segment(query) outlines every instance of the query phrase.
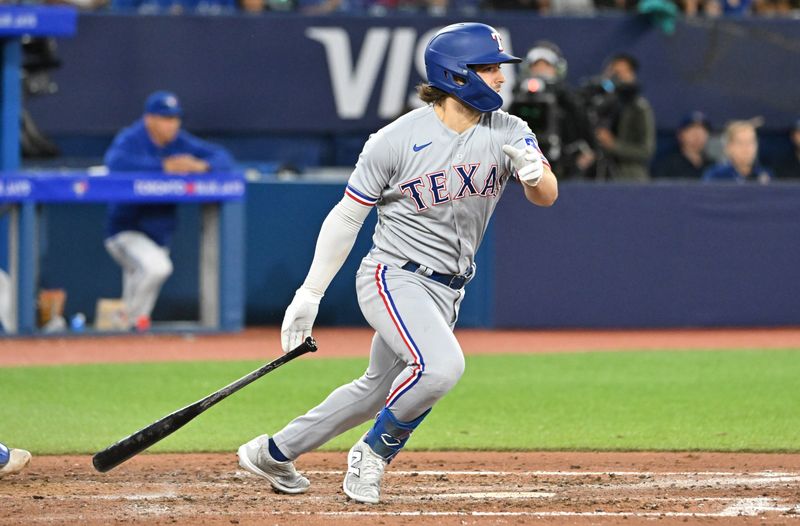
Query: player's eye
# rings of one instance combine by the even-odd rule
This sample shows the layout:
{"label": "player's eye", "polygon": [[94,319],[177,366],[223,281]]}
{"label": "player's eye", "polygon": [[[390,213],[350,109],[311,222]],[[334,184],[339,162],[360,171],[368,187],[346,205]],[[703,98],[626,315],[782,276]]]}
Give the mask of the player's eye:
{"label": "player's eye", "polygon": [[486,65],[478,65],[472,66],[473,70],[479,73],[491,73],[499,71],[499,64],[488,64]]}

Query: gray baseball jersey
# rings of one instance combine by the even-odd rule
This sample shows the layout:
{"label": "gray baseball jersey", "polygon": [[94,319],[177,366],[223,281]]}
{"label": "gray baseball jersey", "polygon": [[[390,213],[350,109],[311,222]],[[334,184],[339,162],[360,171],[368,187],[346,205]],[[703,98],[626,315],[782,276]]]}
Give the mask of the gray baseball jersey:
{"label": "gray baseball jersey", "polygon": [[289,459],[316,448],[344,431],[373,418],[385,406],[400,423],[418,419],[455,385],[464,370],[464,357],[453,331],[465,290],[401,268],[410,261],[442,274],[464,274],[470,270],[492,213],[513,172],[510,161],[502,151],[504,143],[520,148],[530,145],[538,148],[534,135],[522,120],[500,111],[484,114],[477,125],[459,135],[442,124],[431,105],[406,114],[371,137],[367,142],[345,190],[345,195],[364,206],[378,206],[379,220],[373,238],[374,246],[363,260],[356,277],[359,305],[366,319],[375,330],[368,369],[363,376],[333,391],[322,403],[294,420],[273,436],[274,442]]}
{"label": "gray baseball jersey", "polygon": [[474,256],[482,240],[490,218],[513,170],[510,161],[502,151],[503,144],[510,144],[520,149],[530,144],[538,148],[535,137],[525,122],[502,111],[483,114],[478,124],[460,134],[446,127],[437,116],[431,105],[407,113],[369,138],[348,183],[345,194],[365,206],[378,205],[379,220],[373,238],[374,245],[371,256],[388,264],[400,265],[412,261],[441,273],[462,274],[468,271],[474,262]]}

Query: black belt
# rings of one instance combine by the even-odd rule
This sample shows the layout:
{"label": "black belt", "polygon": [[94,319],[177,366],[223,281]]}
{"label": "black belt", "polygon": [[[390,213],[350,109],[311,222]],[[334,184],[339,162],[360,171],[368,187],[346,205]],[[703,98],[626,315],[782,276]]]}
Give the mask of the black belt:
{"label": "black belt", "polygon": [[416,273],[420,275],[434,280],[454,290],[459,290],[463,288],[472,276],[472,271],[464,275],[458,275],[444,274],[433,271],[429,273],[419,272],[421,265],[413,262],[409,262],[404,265],[401,268],[408,271]]}

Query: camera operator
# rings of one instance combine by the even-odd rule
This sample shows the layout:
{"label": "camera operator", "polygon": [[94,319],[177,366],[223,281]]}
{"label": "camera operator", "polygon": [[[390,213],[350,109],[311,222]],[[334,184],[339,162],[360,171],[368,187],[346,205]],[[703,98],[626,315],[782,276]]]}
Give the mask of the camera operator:
{"label": "camera operator", "polygon": [[528,51],[521,76],[522,80],[515,92],[513,103],[508,112],[525,120],[536,135],[540,146],[553,167],[554,172],[559,174],[559,178],[583,178],[594,161],[594,139],[588,119],[583,111],[577,98],[565,81],[567,62],[558,46],[550,41],[539,41]]}
{"label": "camera operator", "polygon": [[639,65],[635,57],[624,53],[620,53],[611,57],[607,62],[601,83],[608,96],[598,98],[602,102],[593,104],[595,132],[600,151],[596,169],[597,180],[633,181],[644,182],[649,180],[649,162],[655,151],[655,137],[656,133],[653,110],[646,98],[641,94],[637,76]]}

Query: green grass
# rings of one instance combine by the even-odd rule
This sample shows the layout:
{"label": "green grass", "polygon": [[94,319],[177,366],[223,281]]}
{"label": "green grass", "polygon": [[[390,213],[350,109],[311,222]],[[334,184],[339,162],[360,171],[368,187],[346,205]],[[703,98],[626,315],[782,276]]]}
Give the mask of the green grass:
{"label": "green grass", "polygon": [[[459,385],[437,405],[409,443],[409,449],[468,449],[800,451],[800,350],[775,351],[638,352],[468,357],[466,372]],[[0,368],[0,440],[40,453],[90,453],[100,449],[164,415],[211,392],[261,365],[255,362],[198,362],[44,367]],[[154,447],[154,451],[232,451],[255,434],[274,431],[324,398],[334,388],[359,375],[367,363],[365,359],[301,358],[238,392]],[[328,443],[327,449],[347,449],[364,429],[364,425]]]}

